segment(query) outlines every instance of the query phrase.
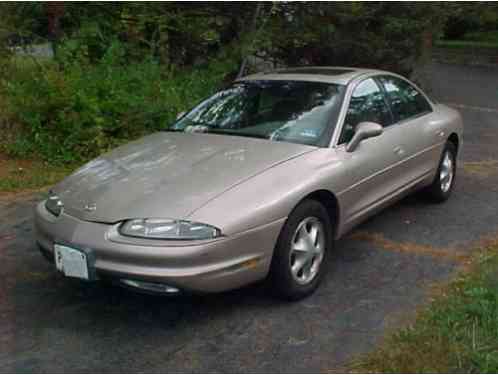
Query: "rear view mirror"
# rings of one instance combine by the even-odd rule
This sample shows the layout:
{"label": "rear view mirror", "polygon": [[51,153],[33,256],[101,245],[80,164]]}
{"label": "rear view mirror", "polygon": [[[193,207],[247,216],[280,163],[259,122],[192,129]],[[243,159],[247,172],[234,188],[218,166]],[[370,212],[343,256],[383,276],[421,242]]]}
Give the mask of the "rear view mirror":
{"label": "rear view mirror", "polygon": [[363,140],[381,135],[383,131],[382,125],[372,122],[360,122],[356,127],[355,133],[353,137],[346,147],[346,152],[353,152]]}
{"label": "rear view mirror", "polygon": [[181,111],[183,112],[179,112],[176,117],[176,120],[178,120],[186,114],[186,111]]}

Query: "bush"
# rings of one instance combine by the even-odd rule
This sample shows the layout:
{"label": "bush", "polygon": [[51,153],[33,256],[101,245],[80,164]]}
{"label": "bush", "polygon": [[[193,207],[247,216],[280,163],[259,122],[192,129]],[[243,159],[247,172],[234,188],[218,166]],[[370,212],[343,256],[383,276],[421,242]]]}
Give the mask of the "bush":
{"label": "bush", "polygon": [[22,157],[38,155],[45,160],[56,163],[79,162],[93,157],[129,140],[160,129],[173,122],[177,114],[217,89],[227,72],[233,70],[230,60],[213,61],[202,67],[179,71],[173,68],[166,69],[151,58],[129,64],[122,42],[114,41],[98,61],[87,62],[85,48],[69,39],[58,47],[58,61],[32,62],[29,57],[10,59],[0,82],[0,94],[6,102],[8,122],[18,124],[19,131],[14,140],[5,146],[11,155]]}

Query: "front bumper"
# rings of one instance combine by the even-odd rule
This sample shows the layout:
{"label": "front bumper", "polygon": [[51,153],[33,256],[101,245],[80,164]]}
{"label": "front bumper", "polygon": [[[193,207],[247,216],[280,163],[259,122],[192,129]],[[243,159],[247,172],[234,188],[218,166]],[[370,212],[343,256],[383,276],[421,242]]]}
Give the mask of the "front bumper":
{"label": "front bumper", "polygon": [[118,234],[116,225],[83,221],[63,213],[57,218],[47,211],[42,201],[35,207],[35,226],[36,240],[44,252],[52,255],[54,243],[60,243],[92,251],[95,256],[94,264],[97,277],[111,278],[121,280],[130,280],[164,284],[181,290],[197,292],[218,292],[236,288],[265,278],[269,270],[273,250],[285,218],[229,237],[203,241],[176,241],[168,243],[164,241],[144,240],[125,238]]}

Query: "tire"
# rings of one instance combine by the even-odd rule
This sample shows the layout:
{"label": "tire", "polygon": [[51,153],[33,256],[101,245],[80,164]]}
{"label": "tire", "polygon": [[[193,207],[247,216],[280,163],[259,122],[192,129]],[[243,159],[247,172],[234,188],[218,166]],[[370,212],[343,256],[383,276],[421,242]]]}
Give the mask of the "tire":
{"label": "tire", "polygon": [[315,200],[308,199],[299,204],[289,216],[280,233],[274,252],[270,269],[270,286],[277,297],[288,300],[299,300],[313,293],[318,286],[327,268],[327,262],[333,243],[332,223],[327,211],[323,205]]}
{"label": "tire", "polygon": [[[456,161],[457,151],[455,145],[451,142],[447,141],[445,147],[441,156],[437,172],[433,182],[426,190],[428,196],[434,203],[441,203],[447,200],[450,196],[455,183],[456,173]],[[448,168],[450,169],[445,172],[444,170]]]}

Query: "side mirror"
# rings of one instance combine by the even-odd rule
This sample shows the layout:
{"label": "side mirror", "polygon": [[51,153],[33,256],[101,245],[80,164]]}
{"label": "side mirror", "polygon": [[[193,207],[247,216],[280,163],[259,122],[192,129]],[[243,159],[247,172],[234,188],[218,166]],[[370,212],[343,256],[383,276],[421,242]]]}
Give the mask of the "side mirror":
{"label": "side mirror", "polygon": [[353,152],[363,140],[381,135],[383,131],[382,126],[376,123],[372,122],[361,122],[356,126],[356,130],[354,135],[346,147],[346,152]]}
{"label": "side mirror", "polygon": [[179,112],[176,117],[176,120],[178,120],[183,117],[186,113],[186,111],[181,111],[183,112]]}

